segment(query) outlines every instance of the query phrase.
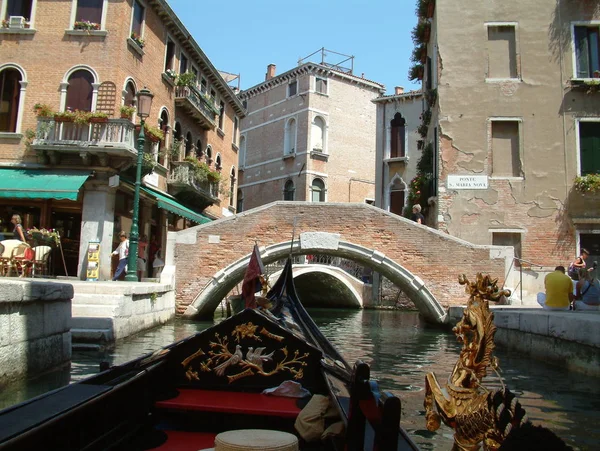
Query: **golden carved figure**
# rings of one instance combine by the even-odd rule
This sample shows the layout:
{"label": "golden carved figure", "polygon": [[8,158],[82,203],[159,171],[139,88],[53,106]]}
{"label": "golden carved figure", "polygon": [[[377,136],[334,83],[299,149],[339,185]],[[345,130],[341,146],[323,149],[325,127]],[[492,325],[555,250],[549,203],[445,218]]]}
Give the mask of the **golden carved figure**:
{"label": "golden carved figure", "polygon": [[499,301],[502,296],[510,296],[510,290],[502,290],[497,287],[497,279],[492,280],[489,275],[478,273],[475,282],[469,282],[465,275],[459,276],[458,282],[464,285],[469,296],[468,302],[462,318],[452,330],[463,345],[458,359],[444,389],[440,387],[434,373],[427,373],[426,378],[426,389],[424,405],[426,410],[427,430],[434,431],[439,428],[441,421],[455,430],[453,450],[479,450],[482,443],[485,449],[494,450],[498,448],[512,427],[526,420],[526,417],[514,418],[515,423],[499,424],[497,416],[497,406],[508,397],[508,390],[489,391],[482,384],[482,379],[486,376],[488,366],[497,369],[499,361],[493,355],[496,328],[493,322],[494,315],[489,308],[489,301]]}

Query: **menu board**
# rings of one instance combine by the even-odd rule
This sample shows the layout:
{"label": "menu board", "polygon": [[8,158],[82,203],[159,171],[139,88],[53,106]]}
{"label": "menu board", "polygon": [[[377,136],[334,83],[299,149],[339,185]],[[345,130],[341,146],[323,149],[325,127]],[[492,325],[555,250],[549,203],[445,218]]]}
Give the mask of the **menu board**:
{"label": "menu board", "polygon": [[99,267],[100,243],[92,241],[88,243],[87,260],[87,281],[98,281]]}

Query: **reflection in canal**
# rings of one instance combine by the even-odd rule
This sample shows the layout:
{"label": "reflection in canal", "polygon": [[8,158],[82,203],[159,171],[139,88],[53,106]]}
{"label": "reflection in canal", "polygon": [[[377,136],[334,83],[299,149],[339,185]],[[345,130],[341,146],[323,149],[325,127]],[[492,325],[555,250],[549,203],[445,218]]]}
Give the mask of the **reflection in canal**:
{"label": "reflection in canal", "polygon": [[[324,333],[351,363],[360,358],[371,365],[373,377],[379,380],[383,388],[393,392],[403,400],[402,425],[423,450],[437,449],[444,450],[451,448],[453,431],[443,425],[435,434],[426,431],[423,405],[425,373],[434,371],[441,383],[446,380],[458,356],[459,347],[453,334],[425,326],[416,314],[393,311],[353,311],[322,309],[309,311]],[[497,349],[496,354],[500,360],[500,366],[506,385],[516,393],[532,421],[549,427],[577,449],[595,449],[600,439],[600,431],[595,427],[600,417],[600,380],[539,362],[523,356]],[[104,360],[113,365],[123,363],[208,327],[212,322],[195,323],[179,320],[124,340],[110,353],[74,353],[71,371],[56,372],[29,383],[13,384],[0,392],[0,408],[7,406],[73,381],[79,380],[98,371],[99,363]],[[492,388],[500,388],[499,378],[490,376],[485,381]]]}

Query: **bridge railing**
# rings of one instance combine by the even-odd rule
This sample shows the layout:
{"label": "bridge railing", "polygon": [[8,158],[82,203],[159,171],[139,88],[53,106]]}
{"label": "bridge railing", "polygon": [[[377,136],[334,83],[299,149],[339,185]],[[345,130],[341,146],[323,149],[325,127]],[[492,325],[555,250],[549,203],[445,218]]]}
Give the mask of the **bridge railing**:
{"label": "bridge railing", "polygon": [[[336,267],[343,270],[350,275],[366,283],[372,283],[372,270],[357,263],[351,260],[324,254],[316,254],[312,255],[303,255],[291,257],[293,264],[316,264]],[[268,277],[284,268],[285,260],[280,260],[265,267],[265,271]]]}

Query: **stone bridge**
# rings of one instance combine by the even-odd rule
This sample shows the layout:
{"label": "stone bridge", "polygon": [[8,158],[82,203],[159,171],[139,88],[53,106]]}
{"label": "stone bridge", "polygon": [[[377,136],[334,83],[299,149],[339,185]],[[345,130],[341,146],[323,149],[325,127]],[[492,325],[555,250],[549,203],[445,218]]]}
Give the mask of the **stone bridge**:
{"label": "stone bridge", "polygon": [[464,288],[457,283],[457,274],[465,273],[470,280],[479,271],[487,272],[500,279],[501,284],[513,258],[512,247],[475,245],[366,204],[297,202],[279,201],[226,218],[171,234],[169,248],[174,247],[171,264],[177,267],[176,296],[178,314],[197,317],[210,317],[223,298],[242,281],[254,243],[259,244],[263,261],[266,265],[285,258],[289,255],[324,254],[348,259],[370,268],[386,277],[408,295],[427,320],[438,323],[445,320],[447,306],[464,304],[466,300]]}

